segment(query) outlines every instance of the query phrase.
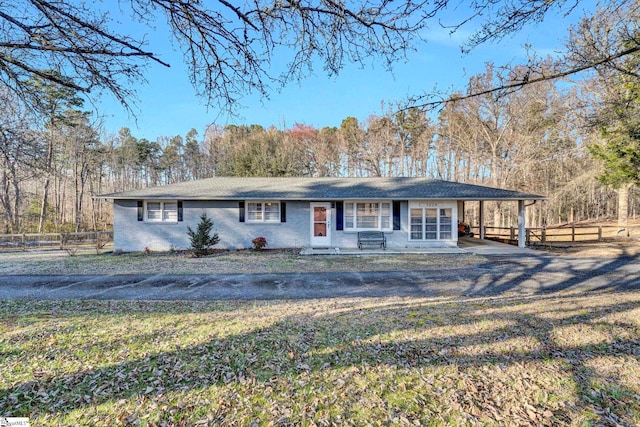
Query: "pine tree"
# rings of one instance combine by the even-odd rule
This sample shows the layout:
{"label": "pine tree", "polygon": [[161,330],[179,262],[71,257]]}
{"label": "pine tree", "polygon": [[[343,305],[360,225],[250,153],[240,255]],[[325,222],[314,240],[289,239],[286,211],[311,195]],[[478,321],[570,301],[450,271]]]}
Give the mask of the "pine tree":
{"label": "pine tree", "polygon": [[[626,232],[629,237],[628,220],[629,199],[632,187],[640,185],[640,82],[635,74],[628,72],[617,72],[607,76],[607,80],[600,82],[601,86],[608,89],[606,95],[596,116],[600,127],[602,143],[587,146],[593,157],[600,161],[603,166],[603,172],[596,177],[599,181],[616,189],[618,196],[618,226]],[[624,69],[637,70],[640,65],[640,55],[635,53],[626,57],[622,63]],[[625,41],[623,47],[628,48],[636,41]]]}
{"label": "pine tree", "polygon": [[199,257],[206,255],[209,253],[211,247],[215,245],[219,242],[219,237],[217,233],[211,234],[214,224],[212,220],[203,212],[200,217],[200,221],[195,232],[189,227],[186,228],[191,241],[191,248],[194,256]]}

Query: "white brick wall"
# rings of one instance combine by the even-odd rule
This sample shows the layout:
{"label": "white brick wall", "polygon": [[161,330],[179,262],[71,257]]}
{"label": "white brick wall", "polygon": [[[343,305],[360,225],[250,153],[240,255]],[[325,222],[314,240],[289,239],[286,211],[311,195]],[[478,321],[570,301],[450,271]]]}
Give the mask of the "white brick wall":
{"label": "white brick wall", "polygon": [[[252,247],[251,239],[261,236],[266,237],[268,244],[267,248],[294,248],[309,247],[311,223],[309,201],[286,201],[286,222],[271,224],[239,222],[238,201],[183,201],[183,221],[175,223],[151,223],[137,220],[137,200],[114,200],[114,249],[127,252],[142,251],[147,247],[154,251],[167,251],[171,249],[189,249],[190,243],[187,233],[187,225],[195,230],[200,219],[200,215],[204,212],[214,221],[214,229],[220,237],[220,242],[215,248],[239,249]],[[408,202],[401,202],[401,230],[386,233],[388,247],[403,248],[438,247],[457,246],[457,205],[455,201],[437,202],[453,209],[454,241],[437,241],[417,242],[408,240]],[[336,209],[333,208],[331,221],[332,247],[353,248],[357,247],[357,232],[336,231]]]}
{"label": "white brick wall", "polygon": [[266,237],[269,248],[307,247],[309,239],[309,202],[286,202],[286,222],[270,224],[239,222],[239,210],[237,201],[183,201],[183,221],[175,223],[151,223],[137,220],[137,200],[114,200],[114,249],[125,251],[143,251],[146,247],[155,251],[167,251],[171,249],[186,249],[191,246],[187,232],[188,225],[195,230],[204,211],[214,222],[214,229],[221,239],[216,248],[238,249],[252,247],[251,240],[258,236]]}

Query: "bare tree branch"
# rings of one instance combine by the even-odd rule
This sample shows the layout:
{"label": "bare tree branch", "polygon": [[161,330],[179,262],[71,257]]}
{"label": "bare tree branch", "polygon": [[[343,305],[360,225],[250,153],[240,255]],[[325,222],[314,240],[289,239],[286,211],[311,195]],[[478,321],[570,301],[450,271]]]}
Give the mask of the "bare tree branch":
{"label": "bare tree branch", "polygon": [[[474,0],[470,3],[447,0],[364,0],[357,2],[342,0],[252,0],[237,4],[228,0],[202,2],[178,0],[119,0],[120,10],[131,18],[127,33],[142,34],[139,30],[154,29],[163,17],[168,25],[167,38],[178,42],[188,66],[192,83],[208,104],[232,110],[240,98],[250,92],[257,92],[265,97],[293,81],[305,78],[318,63],[329,76],[339,73],[345,65],[373,60],[389,68],[417,46],[431,20],[453,5],[467,14],[453,30],[472,20],[483,19],[481,31],[469,40],[468,48],[519,31],[527,23],[543,20],[550,13],[567,13],[577,7],[578,0],[516,0],[512,1]],[[35,73],[42,78],[42,70],[56,70],[74,88],[90,94],[103,90],[110,92],[126,107],[130,106],[134,83],[144,81],[146,64],[153,63],[169,66],[158,53],[147,49],[144,36],[129,36],[117,30],[116,24],[110,17],[107,3],[88,3],[69,0],[16,0],[0,3],[0,81],[16,93],[25,94],[23,83]],[[634,0],[611,0],[612,4],[624,4]]]}
{"label": "bare tree branch", "polygon": [[[594,12],[594,16],[586,17],[574,28],[570,32],[570,42],[564,55],[550,66],[543,66],[539,60],[532,59],[526,66],[519,65],[517,72],[511,69],[512,78],[503,80],[503,84],[480,90],[470,90],[465,94],[427,94],[410,100],[408,108],[413,107],[428,109],[438,108],[450,103],[491,94],[505,95],[531,84],[562,79],[588,71],[597,71],[606,69],[638,78],[640,74],[639,69],[630,69],[620,61],[640,51],[640,33],[637,24],[640,13],[638,2],[634,0],[614,1]],[[549,10],[543,5],[538,5],[539,11],[529,10],[531,17],[543,10]],[[426,99],[434,99],[430,101],[422,102]]]}
{"label": "bare tree branch", "polygon": [[640,51],[640,46],[635,46],[610,56],[590,62],[584,64],[568,70],[542,75],[532,78],[530,77],[525,80],[516,81],[476,92],[472,92],[465,95],[455,94],[445,99],[438,100],[421,103],[417,103],[408,108],[418,108],[431,109],[435,107],[440,107],[450,103],[500,92],[502,94],[509,93],[524,86],[546,81],[558,80],[584,71],[592,69],[604,64],[608,64],[615,60]]}

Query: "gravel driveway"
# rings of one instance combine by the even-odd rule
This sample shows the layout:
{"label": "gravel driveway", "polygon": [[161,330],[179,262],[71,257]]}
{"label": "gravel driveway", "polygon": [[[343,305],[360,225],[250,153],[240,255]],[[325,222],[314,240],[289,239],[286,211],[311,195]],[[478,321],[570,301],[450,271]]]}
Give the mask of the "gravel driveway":
{"label": "gravel driveway", "polygon": [[523,256],[519,257],[487,256],[484,262],[465,268],[443,268],[427,270],[351,272],[231,274],[184,274],[178,275],[156,274],[47,275],[0,275],[0,298],[51,299],[81,298],[86,299],[205,300],[231,299],[252,300],[275,299],[299,299],[341,297],[372,297],[395,296],[419,297],[456,296],[490,296],[508,293],[530,294],[565,291],[640,290],[640,259],[636,256],[605,259],[544,256]]}

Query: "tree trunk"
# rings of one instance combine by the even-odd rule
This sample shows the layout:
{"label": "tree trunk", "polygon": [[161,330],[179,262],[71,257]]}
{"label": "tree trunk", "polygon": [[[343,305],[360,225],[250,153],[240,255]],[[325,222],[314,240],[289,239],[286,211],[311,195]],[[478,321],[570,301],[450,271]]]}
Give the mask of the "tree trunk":
{"label": "tree trunk", "polygon": [[47,203],[50,184],[52,167],[53,153],[53,136],[48,143],[45,173],[46,175],[43,190],[42,204],[38,229],[38,233],[42,233],[45,225],[47,210]]}
{"label": "tree trunk", "polygon": [[2,175],[1,186],[4,190],[4,194],[2,194],[1,200],[4,213],[5,221],[5,232],[15,233],[14,224],[13,211],[11,205],[11,199],[9,183],[9,178],[5,170]]}
{"label": "tree trunk", "polygon": [[629,237],[628,218],[628,214],[629,210],[628,206],[630,190],[632,185],[628,184],[624,184],[617,190],[618,196],[618,235],[622,233],[627,237]]}

